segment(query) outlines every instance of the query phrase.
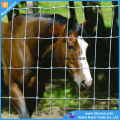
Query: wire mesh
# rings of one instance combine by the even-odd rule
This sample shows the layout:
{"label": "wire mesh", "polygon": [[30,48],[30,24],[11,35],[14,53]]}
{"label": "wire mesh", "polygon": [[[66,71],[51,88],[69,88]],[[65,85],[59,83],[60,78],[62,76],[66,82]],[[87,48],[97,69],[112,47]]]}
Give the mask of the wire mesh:
{"label": "wire mesh", "polygon": [[[50,100],[50,120],[52,117],[52,100],[64,100],[64,115],[66,115],[66,110],[69,109],[76,110],[76,108],[67,108],[66,105],[66,100],[75,100],[79,101],[78,111],[82,109],[80,103],[81,105],[81,100],[93,100],[93,110],[97,109],[95,107],[96,101],[108,101],[108,111],[110,108],[110,101],[114,101],[119,100],[118,98],[114,99],[110,97],[110,83],[111,77],[110,79],[111,70],[115,70],[118,69],[119,71],[119,67],[111,67],[111,49],[112,39],[115,38],[119,38],[119,36],[112,36],[113,30],[114,11],[115,6],[116,7],[120,7],[118,5],[106,6],[101,6],[95,5],[97,6],[87,6],[73,7],[76,9],[82,8],[83,12],[83,17],[82,21],[84,21],[84,9],[88,7],[95,7],[97,10],[97,16],[96,27],[96,36],[93,36],[83,37],[83,32],[84,28],[83,27],[83,23],[82,25],[81,38],[94,38],[95,40],[95,46],[94,63],[94,67],[84,68],[71,68],[67,67],[67,60],[65,60],[65,67],[53,67],[53,47],[54,39],[61,38],[65,38],[66,40],[66,49],[65,54],[67,59],[67,43],[68,37],[73,39],[77,39],[76,38],[68,36],[68,30],[69,18],[69,14],[70,8],[74,8],[69,6],[65,7],[64,6],[60,7],[44,8],[40,7],[21,8],[13,8],[12,23],[11,34],[11,38],[0,38],[5,40],[9,39],[11,40],[11,44],[10,61],[10,67],[1,67],[1,69],[9,69],[9,97],[0,97],[3,99],[9,99],[9,118],[11,118],[11,99],[19,99],[21,98],[13,97],[11,95],[11,70],[18,69],[24,70],[23,71],[23,98],[21,99],[35,99],[36,101],[36,120],[38,117],[38,100]],[[66,83],[67,79],[66,72],[70,69],[78,69],[79,71],[83,69],[89,69],[94,71],[94,75],[93,90],[93,97],[91,98],[81,98],[80,85],[80,79],[79,80],[79,97],[77,98],[67,98],[66,95]],[[103,37],[98,36],[98,28],[99,8],[103,8],[101,7],[110,8],[112,7],[113,13],[112,17],[112,21],[110,37]],[[96,54],[97,54],[96,50],[97,46],[97,42],[98,38],[106,38],[110,39],[109,52],[109,66],[105,68],[96,67]],[[67,19],[67,32],[66,37],[58,37],[54,36],[54,23],[55,19],[56,11],[57,8],[67,8],[68,12]],[[95,88],[96,83],[95,78],[96,80],[96,70],[100,70],[102,69],[107,70],[109,71],[108,84],[108,98],[104,99],[98,98],[96,98],[96,86]],[[41,10],[44,9],[53,9],[54,13],[53,24],[52,37],[46,37],[48,38],[41,37],[40,33],[41,31]],[[41,39],[45,39],[43,40],[51,39],[52,50],[51,55],[51,66],[47,68],[39,66],[39,40]],[[25,64],[25,54],[26,40],[28,39],[37,39],[38,41],[37,61],[37,66],[35,67],[26,67]],[[36,97],[25,97],[24,93],[25,89],[24,90],[25,86],[24,84],[25,70],[28,69],[33,69],[37,70],[37,78],[36,87],[37,85],[36,92]],[[25,31],[25,33],[24,38],[15,38],[13,35],[13,28],[14,22],[13,24],[14,14],[14,10],[19,10],[22,9],[26,10]],[[50,97],[48,98],[43,98],[38,96],[38,89],[39,71],[42,69],[51,70],[50,87]],[[28,9],[32,9],[30,8],[36,9],[40,9],[39,23],[38,36],[34,37],[27,37],[27,17],[28,19],[27,13]],[[64,98],[54,98],[52,97],[52,93],[53,85],[52,87],[53,81],[53,70],[56,70],[59,69],[65,70],[64,85]],[[16,68],[11,66],[12,58],[12,40],[24,40],[24,52],[23,63],[23,67]],[[82,44],[82,41],[81,42]],[[80,75],[79,77],[80,78]]]}

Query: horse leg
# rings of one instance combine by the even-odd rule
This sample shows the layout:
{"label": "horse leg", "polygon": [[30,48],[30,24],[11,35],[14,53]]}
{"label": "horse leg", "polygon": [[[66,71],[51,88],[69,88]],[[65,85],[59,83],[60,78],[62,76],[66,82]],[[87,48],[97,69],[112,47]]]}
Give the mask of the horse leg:
{"label": "horse leg", "polygon": [[[30,115],[31,116],[34,111],[36,106],[36,102],[37,102],[37,105],[40,100],[39,98],[37,101],[35,100],[37,99],[26,99],[26,103],[28,110],[28,111]],[[42,87],[42,90],[41,88],[39,89],[38,90],[38,97],[43,97],[44,92],[45,88],[46,87]],[[34,97],[36,98],[36,88],[34,89],[32,89],[32,93],[34,93]]]}
{"label": "horse leg", "polygon": [[[36,99],[30,99],[26,99],[26,103],[28,110],[28,111],[30,115],[31,116],[35,109],[36,105],[36,103],[37,103],[41,100],[39,99],[36,101]],[[28,98],[29,97],[35,97],[36,98],[36,93],[37,89],[36,85],[37,87],[36,81],[36,76],[35,76],[33,77],[32,77],[30,81],[35,81],[35,82],[33,86],[29,92],[29,93],[26,94]],[[42,83],[38,83],[38,97],[43,97],[43,96],[45,89],[45,83],[44,82]],[[34,78],[35,80],[33,80]]]}
{"label": "horse leg", "polygon": [[[25,100],[27,108],[28,108],[28,113],[29,111],[30,116],[32,116],[32,112],[33,113],[36,106],[36,100],[32,98],[29,98]],[[27,97],[32,97],[36,98],[36,88],[35,87],[33,88],[32,86],[32,90],[31,88],[30,93],[27,93]]]}
{"label": "horse leg", "polygon": [[12,104],[14,108],[17,112],[18,113],[20,118],[24,119],[27,118],[27,119],[31,117],[30,116],[27,109],[26,104],[24,99],[23,101],[23,97],[22,99],[23,95],[22,92],[19,87],[15,82],[13,83],[12,81],[11,86],[11,96],[16,98],[12,98],[11,101]]}

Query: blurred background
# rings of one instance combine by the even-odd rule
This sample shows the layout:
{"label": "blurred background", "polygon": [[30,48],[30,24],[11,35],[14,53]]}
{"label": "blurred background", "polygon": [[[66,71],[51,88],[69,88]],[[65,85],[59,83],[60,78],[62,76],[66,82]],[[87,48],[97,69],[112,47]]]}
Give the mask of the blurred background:
{"label": "blurred background", "polygon": [[[95,77],[94,74],[94,70],[91,70],[92,76],[95,80],[95,97],[99,99],[108,99],[108,94],[109,72],[109,68],[108,70],[109,64],[110,41],[111,31],[111,26],[112,28],[112,38],[113,36],[111,43],[111,56],[110,67],[112,68],[110,71],[110,98],[113,99],[118,99],[119,97],[119,76],[118,72],[119,72],[118,66],[119,52],[119,18],[118,13],[119,7],[114,7],[114,19],[113,16],[113,8],[111,7],[102,7],[105,6],[118,5],[118,1],[110,1],[92,2],[86,1],[88,2],[84,2],[74,1],[75,7],[84,6],[94,6],[98,5],[101,6],[99,9],[97,33],[98,39],[97,37],[96,52],[96,68],[102,68],[100,69],[96,69],[95,72]],[[81,110],[92,110],[94,101],[93,99],[88,99],[94,97],[94,82],[90,89],[82,93],[80,93],[80,97],[86,99],[77,100],[79,96],[79,92],[77,92],[74,85],[72,85],[67,79],[67,88],[66,90],[67,98],[73,98],[73,100],[66,100],[66,102],[63,100],[58,100],[56,99],[52,100],[52,118],[62,118],[64,115],[64,109],[67,113],[73,110],[79,110],[79,106]],[[90,38],[85,39],[89,44],[89,46],[87,50],[87,57],[90,67],[94,67],[95,45],[96,28],[97,18],[97,8],[95,7],[87,7],[85,8],[84,9],[84,13],[82,8],[79,8],[75,9],[77,17],[78,22],[81,23],[84,21],[88,21],[87,22],[84,28],[84,29]],[[66,1],[50,1],[52,2],[44,1],[26,1],[28,2],[23,1],[25,2],[21,2],[15,7],[19,8],[32,7],[32,6],[37,7],[43,7],[47,8],[51,7],[68,6],[70,2]],[[58,79],[54,78],[53,81],[53,86],[52,97],[55,98],[64,98],[64,79]],[[46,100],[41,100],[38,106],[38,118],[49,118],[50,112],[50,100],[48,99],[44,99]],[[1,117],[4,118],[8,118],[9,116],[9,100],[7,99],[2,99],[1,102],[1,113],[2,111]],[[108,108],[108,101],[106,100],[96,100],[95,103],[95,109],[98,110],[107,110]],[[119,108],[119,101],[117,100],[110,100],[110,110],[118,110]],[[67,17],[69,11],[65,8],[57,8],[56,13],[64,16]],[[44,98],[49,98],[50,96],[50,82],[49,80],[46,86],[46,90],[44,94]],[[6,22],[11,21],[12,17],[12,11],[11,11],[1,19],[3,20],[1,21]],[[15,16],[16,16],[20,14],[24,14],[27,12],[24,10],[15,10]],[[54,13],[53,9],[42,9],[41,12],[43,13]],[[29,9],[28,14],[37,13],[41,11],[38,9]],[[18,118],[18,116],[12,108],[11,109],[11,118]],[[6,95],[2,90],[2,96],[6,96]],[[32,117],[33,118],[35,118],[35,111]],[[113,20],[113,27],[112,24],[112,18]],[[53,72],[54,74],[54,69]]]}

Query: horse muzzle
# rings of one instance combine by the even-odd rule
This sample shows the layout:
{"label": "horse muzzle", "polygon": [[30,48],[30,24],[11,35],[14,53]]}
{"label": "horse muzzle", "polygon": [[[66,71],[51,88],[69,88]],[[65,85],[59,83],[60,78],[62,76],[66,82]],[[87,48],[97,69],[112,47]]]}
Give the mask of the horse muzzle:
{"label": "horse muzzle", "polygon": [[83,91],[89,89],[90,85],[91,87],[92,81],[91,79],[91,81],[83,80],[81,83],[80,90]]}
{"label": "horse muzzle", "polygon": [[82,91],[88,90],[91,85],[92,85],[92,79],[91,81],[83,80],[82,80],[79,86],[76,82],[74,82],[76,86],[78,92],[79,90]]}

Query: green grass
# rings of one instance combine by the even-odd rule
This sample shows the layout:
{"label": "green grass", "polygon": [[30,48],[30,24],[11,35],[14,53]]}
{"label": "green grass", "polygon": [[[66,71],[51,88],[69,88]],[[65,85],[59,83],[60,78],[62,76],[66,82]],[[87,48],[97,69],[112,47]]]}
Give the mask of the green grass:
{"label": "green grass", "polygon": [[[65,90],[64,79],[57,80],[53,79],[52,90],[52,98],[56,98],[52,100],[52,106],[59,106],[61,110],[62,109],[66,106],[66,108],[74,108],[78,109],[80,104],[81,109],[82,108],[87,109],[87,108],[89,106],[90,109],[91,105],[91,104],[89,100],[81,100],[80,102],[77,100],[75,100],[79,98],[79,93],[76,89],[74,84],[70,83],[70,82],[68,79],[66,82],[66,92]],[[44,94],[44,98],[50,98],[50,84],[48,83],[46,87],[46,90]],[[65,103],[65,100],[63,99],[56,99],[59,98],[64,98],[65,96],[65,91],[66,93],[66,98],[72,98],[72,100],[67,99]],[[45,101],[47,102],[42,103],[45,105],[43,106],[48,106],[49,102],[48,104],[48,100]],[[80,95],[81,98],[84,98],[84,96],[82,92]],[[90,96],[86,95],[85,94],[85,98],[87,98]],[[87,104],[88,106],[87,105],[86,107],[86,102]]]}
{"label": "green grass", "polygon": [[[105,26],[110,27],[111,27],[112,19],[112,8],[111,7],[109,8],[103,8],[101,9],[104,21]],[[104,1],[102,1],[101,4],[101,6],[111,6],[112,4],[112,2]]]}
{"label": "green grass", "polygon": [[3,22],[8,22],[8,18],[6,14],[1,20]]}
{"label": "green grass", "polygon": [[[56,7],[64,6],[68,6],[68,4],[69,6],[68,1],[63,1],[65,2],[61,1],[56,1],[58,2],[54,1],[44,1],[38,2],[38,5],[39,7],[48,8],[55,6]],[[112,14],[112,8],[101,8],[101,10],[103,17],[105,25],[105,26],[109,27],[111,26]],[[82,8],[78,8],[80,9],[76,9],[76,13],[78,22],[81,23],[82,23],[83,19],[83,12]],[[57,8],[56,11],[57,14],[60,14],[66,17],[68,16],[68,12],[67,8]],[[100,2],[101,4],[101,6],[108,6],[112,5],[112,2],[110,1],[104,1]],[[54,13],[53,9],[49,9],[45,10],[42,9],[42,13]],[[77,7],[82,6],[82,2],[76,1],[75,2],[75,6]],[[5,15],[2,19],[3,22],[8,22],[7,16]],[[25,14],[25,10],[20,10],[20,14]],[[21,6],[23,5],[19,4],[20,9],[21,7],[25,7],[25,5]],[[85,18],[84,19],[85,21]]]}

